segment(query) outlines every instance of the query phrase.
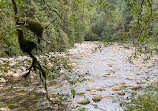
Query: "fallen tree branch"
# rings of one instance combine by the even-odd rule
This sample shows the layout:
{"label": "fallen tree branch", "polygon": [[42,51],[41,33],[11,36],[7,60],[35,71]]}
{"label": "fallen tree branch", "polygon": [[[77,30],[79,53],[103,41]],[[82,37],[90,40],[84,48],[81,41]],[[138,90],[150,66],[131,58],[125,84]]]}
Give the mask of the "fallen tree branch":
{"label": "fallen tree branch", "polygon": [[[32,63],[30,69],[29,67],[29,72],[24,75],[23,77],[27,77],[29,75],[32,68],[37,69],[38,69],[40,74],[40,78],[44,86],[46,92],[46,96],[49,102],[50,101],[52,103],[53,103],[48,96],[47,82],[46,81],[47,73],[40,63],[37,59],[32,53],[32,50],[36,48],[37,48],[36,44],[33,42],[29,40],[26,40],[23,35],[23,30],[21,28],[17,28],[18,33],[19,43],[20,47],[23,52],[28,54],[32,59]],[[14,12],[15,14],[16,25],[19,25],[19,19],[17,17],[18,13],[17,6],[15,0],[12,0]]]}

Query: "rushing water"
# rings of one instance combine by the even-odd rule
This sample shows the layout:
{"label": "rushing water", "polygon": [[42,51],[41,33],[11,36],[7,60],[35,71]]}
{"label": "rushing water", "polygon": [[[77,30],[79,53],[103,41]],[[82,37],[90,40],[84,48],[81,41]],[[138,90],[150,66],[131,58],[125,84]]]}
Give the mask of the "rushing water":
{"label": "rushing water", "polygon": [[[76,64],[74,70],[79,72],[81,75],[86,73],[88,71],[90,75],[84,75],[87,81],[76,84],[74,88],[76,92],[85,92],[84,96],[90,100],[90,103],[86,105],[82,105],[75,103],[81,96],[76,95],[72,100],[72,102],[65,103],[58,106],[51,106],[47,100],[43,91],[43,87],[37,87],[38,82],[37,84],[32,82],[32,86],[28,88],[27,87],[28,84],[23,83],[20,88],[18,85],[11,88],[11,90],[3,88],[4,92],[2,93],[0,95],[0,100],[3,104],[7,104],[11,110],[17,111],[31,110],[46,111],[57,110],[57,107],[60,107],[58,111],[62,111],[77,110],[75,109],[70,109],[70,105],[74,107],[78,105],[82,107],[88,109],[85,111],[120,111],[124,110],[120,107],[119,108],[119,104],[116,100],[119,96],[116,91],[113,90],[113,87],[118,86],[122,88],[120,90],[125,90],[125,95],[122,97],[128,97],[130,93],[127,92],[133,91],[130,88],[138,86],[145,86],[149,83],[155,78],[157,78],[157,74],[158,70],[155,66],[149,68],[155,59],[151,59],[147,64],[142,64],[143,61],[141,57],[138,59],[131,62],[128,61],[126,57],[132,54],[133,49],[129,47],[125,48],[121,45],[116,44],[114,45],[110,45],[106,47],[102,47],[102,51],[94,51],[94,47],[91,49],[95,52],[91,53],[87,48],[89,44],[81,45],[80,50],[76,49],[73,49],[69,52],[73,55],[70,56],[75,63]],[[48,88],[50,93],[55,91],[56,93],[61,91],[70,94],[70,85],[66,82],[62,81],[60,82],[65,84],[55,83]],[[93,96],[90,91],[86,91],[86,87],[93,87],[94,89],[97,87],[103,88],[105,90],[99,91],[95,90],[96,95],[108,95],[99,102],[93,102],[92,97]],[[6,96],[5,97],[3,93],[8,93]],[[138,82],[143,80],[143,82]]]}

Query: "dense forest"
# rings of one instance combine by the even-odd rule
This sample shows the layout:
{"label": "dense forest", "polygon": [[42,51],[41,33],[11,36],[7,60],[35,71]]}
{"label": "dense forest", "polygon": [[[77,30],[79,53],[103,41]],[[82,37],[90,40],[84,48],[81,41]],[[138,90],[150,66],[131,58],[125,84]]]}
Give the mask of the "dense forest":
{"label": "dense forest", "polygon": [[[43,86],[46,91],[48,101],[54,103],[50,100],[47,87],[47,78],[49,81],[50,78],[57,79],[63,74],[62,69],[63,68],[67,70],[63,78],[69,82],[72,87],[75,83],[85,81],[85,78],[79,75],[78,80],[71,80],[72,78],[67,75],[69,73],[74,73],[69,65],[69,61],[65,58],[55,57],[54,56],[49,58],[50,60],[46,62],[47,56],[45,57],[44,55],[46,55],[51,52],[63,52],[73,47],[77,43],[81,44],[85,41],[98,41],[102,43],[110,45],[115,43],[122,44],[127,44],[132,47],[136,49],[134,53],[129,59],[137,58],[137,55],[146,54],[150,54],[143,60],[150,60],[150,56],[158,53],[158,31],[158,0],[0,0],[0,58],[9,58],[22,56],[29,55],[33,61],[27,59],[29,65],[31,65],[30,67],[25,64],[24,66],[28,72],[22,77],[27,78],[31,72],[39,73],[40,77],[38,78],[44,86]],[[145,98],[139,95],[137,99],[132,99],[131,104],[135,104],[139,104],[139,102],[144,102],[144,106],[149,105],[152,110],[157,111],[154,109],[158,108],[157,100],[153,100],[153,102],[151,98]],[[119,105],[125,106],[128,111],[137,110],[132,106],[128,106],[129,102],[123,102]],[[0,65],[0,72],[8,72],[9,68],[4,69],[4,65]],[[149,86],[147,90],[157,90],[157,85]],[[74,99],[76,93],[75,88],[70,88]],[[157,98],[152,92],[147,92],[147,96],[153,95]],[[64,101],[63,96],[58,94],[58,98]],[[40,55],[44,56],[43,61],[38,59]],[[54,64],[48,68],[50,61]],[[11,80],[4,76],[0,74],[0,78],[2,77]],[[80,111],[86,111],[83,107]],[[134,98],[136,94],[133,94],[132,97]],[[53,83],[48,83],[50,85],[55,84]],[[0,109],[2,106],[0,101],[0,103]],[[138,105],[138,109],[141,109]],[[142,109],[142,111],[146,110],[142,108]],[[96,47],[101,49],[101,47]],[[12,84],[14,82],[9,82]],[[74,74],[78,75],[77,73]],[[146,102],[151,101],[148,103]]]}
{"label": "dense forest", "polygon": [[[48,1],[43,0],[39,1],[40,0],[28,0],[30,1],[16,0],[20,18],[27,19],[37,21],[44,26],[42,38],[43,36],[43,40],[41,41],[40,48],[45,50],[43,52],[56,51],[62,51],[73,46],[76,42],[81,44],[84,40],[88,41],[101,40],[99,41],[110,42],[118,41],[125,42],[131,42],[136,41],[136,43],[140,42],[145,44],[154,41],[155,44],[157,40],[157,0],[144,0],[140,1],[134,0],[130,1],[126,0],[112,0],[108,1],[104,0],[59,0],[53,0],[55,1],[47,0]],[[1,8],[0,13],[1,13],[0,34],[1,46],[0,56],[13,56],[21,54],[19,47],[17,38],[16,33],[16,26],[14,20],[14,13],[13,8],[11,1],[7,0],[1,0],[0,4]],[[35,34],[25,28],[24,27],[26,38],[37,42],[37,38]]]}

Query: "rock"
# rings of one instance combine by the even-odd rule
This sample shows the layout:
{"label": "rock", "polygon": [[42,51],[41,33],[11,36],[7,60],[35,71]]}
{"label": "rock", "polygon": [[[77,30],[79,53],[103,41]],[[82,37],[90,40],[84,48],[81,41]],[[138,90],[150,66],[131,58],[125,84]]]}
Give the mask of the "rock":
{"label": "rock", "polygon": [[101,101],[102,97],[101,95],[94,95],[92,98],[92,99],[94,102]]}
{"label": "rock", "polygon": [[50,100],[56,103],[58,103],[62,101],[62,100],[57,97],[55,98],[50,98]]}
{"label": "rock", "polygon": [[109,95],[114,95],[114,93],[109,93]]}
{"label": "rock", "polygon": [[125,95],[125,92],[123,91],[118,91],[117,94],[120,95]]}
{"label": "rock", "polygon": [[93,61],[89,61],[88,63],[93,63]]}
{"label": "rock", "polygon": [[134,91],[143,89],[143,87],[139,85],[140,86],[136,86],[130,89],[134,90]]}
{"label": "rock", "polygon": [[15,73],[11,75],[15,78],[19,78],[20,76],[20,74],[19,73]]}
{"label": "rock", "polygon": [[60,73],[64,73],[64,69],[62,69],[61,68]]}
{"label": "rock", "polygon": [[77,94],[85,94],[85,91],[81,91]]}
{"label": "rock", "polygon": [[129,80],[136,80],[136,78],[132,78]]}
{"label": "rock", "polygon": [[115,86],[111,89],[114,91],[116,91],[120,90],[120,87],[119,86]]}
{"label": "rock", "polygon": [[[48,96],[53,96],[51,95],[55,96],[53,95],[58,95],[58,92],[50,92],[49,91]],[[46,93],[46,91],[45,90],[41,90],[41,92]]]}
{"label": "rock", "polygon": [[89,91],[92,92],[96,92],[96,90],[92,89],[94,90]]}
{"label": "rock", "polygon": [[105,59],[101,60],[104,61],[108,61]]}
{"label": "rock", "polygon": [[52,67],[53,66],[52,63],[49,62],[47,65],[48,67]]}
{"label": "rock", "polygon": [[134,87],[134,84],[130,83],[127,85],[130,87]]}
{"label": "rock", "polygon": [[87,86],[86,91],[90,91],[94,89],[93,87],[88,87]]}
{"label": "rock", "polygon": [[8,108],[0,108],[0,111],[12,111]]}
{"label": "rock", "polygon": [[[36,91],[42,93],[46,93],[45,89],[41,89],[44,87],[40,87],[40,90]],[[53,94],[49,93],[47,94],[50,96]]]}
{"label": "rock", "polygon": [[152,81],[157,82],[158,82],[158,79],[155,79]]}
{"label": "rock", "polygon": [[96,95],[96,91],[95,90],[91,90],[90,93],[92,95]]}
{"label": "rock", "polygon": [[142,84],[142,82],[143,81],[139,80],[135,82],[138,84]]}
{"label": "rock", "polygon": [[101,77],[109,77],[106,75],[101,75]]}
{"label": "rock", "polygon": [[111,98],[115,96],[113,95],[109,95],[110,98],[111,96]]}
{"label": "rock", "polygon": [[90,74],[93,76],[98,76],[98,74],[94,73]]}
{"label": "rock", "polygon": [[84,67],[82,65],[78,65],[77,67]]}
{"label": "rock", "polygon": [[142,73],[135,73],[135,75],[142,75]]}
{"label": "rock", "polygon": [[0,83],[5,83],[7,81],[3,78],[0,78]]}
{"label": "rock", "polygon": [[92,78],[89,78],[88,81],[93,82],[95,82],[95,80],[92,76]]}
{"label": "rock", "polygon": [[102,98],[106,98],[108,96],[106,95],[102,95],[101,94]]}
{"label": "rock", "polygon": [[132,76],[134,74],[128,74],[128,76]]}
{"label": "rock", "polygon": [[67,82],[69,81],[66,80],[62,81],[62,83],[69,83]]}
{"label": "rock", "polygon": [[154,83],[154,80],[150,80],[149,83],[152,84]]}
{"label": "rock", "polygon": [[95,87],[94,89],[98,91],[103,91],[105,89],[100,87]]}
{"label": "rock", "polygon": [[107,65],[110,67],[111,67],[115,64],[113,63],[108,63]]}
{"label": "rock", "polygon": [[124,69],[125,72],[129,71],[127,70],[129,69]]}
{"label": "rock", "polygon": [[145,80],[140,81],[143,83],[141,84],[144,84],[148,81]]}
{"label": "rock", "polygon": [[105,75],[110,75],[110,72],[106,72]]}
{"label": "rock", "polygon": [[76,101],[78,102],[76,103],[81,104],[89,104],[90,102],[91,101],[87,98],[82,98]]}
{"label": "rock", "polygon": [[108,85],[104,86],[105,88],[114,86],[112,85]]}
{"label": "rock", "polygon": [[52,86],[48,87],[49,90],[53,90],[57,88],[56,86]]}
{"label": "rock", "polygon": [[78,65],[76,63],[75,63],[68,64],[72,67],[76,67]]}
{"label": "rock", "polygon": [[73,104],[72,103],[70,107],[73,109],[75,108],[75,105]]}
{"label": "rock", "polygon": [[96,95],[96,92],[90,92],[91,95]]}
{"label": "rock", "polygon": [[116,85],[123,86],[125,84],[127,84],[123,81],[116,83]]}
{"label": "rock", "polygon": [[67,102],[72,102],[72,100],[73,99],[69,98],[68,97]]}
{"label": "rock", "polygon": [[[0,90],[4,88],[2,87],[0,87]],[[1,110],[0,109],[0,111],[1,111]]]}

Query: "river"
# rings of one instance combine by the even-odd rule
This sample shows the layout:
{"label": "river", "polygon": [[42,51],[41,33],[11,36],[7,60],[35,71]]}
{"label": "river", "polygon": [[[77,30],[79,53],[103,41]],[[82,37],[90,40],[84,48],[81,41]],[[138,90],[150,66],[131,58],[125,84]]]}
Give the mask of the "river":
{"label": "river", "polygon": [[[64,84],[60,85],[60,83],[48,87],[51,94],[55,92],[63,92],[70,95],[70,88],[74,88],[77,93],[83,92],[83,96],[77,95],[73,98],[71,97],[69,102],[61,105],[59,110],[63,111],[76,110],[78,109],[72,109],[79,105],[82,108],[86,108],[86,111],[123,111],[123,108],[119,107],[119,102],[116,100],[120,97],[127,98],[133,90],[130,89],[139,86],[145,87],[156,79],[158,78],[157,76],[158,70],[156,65],[153,65],[154,61],[156,61],[157,57],[156,55],[151,58],[147,63],[143,63],[143,58],[148,55],[143,54],[136,59],[132,59],[132,62],[127,59],[135,52],[135,48],[130,45],[114,43],[114,44],[105,46],[101,43],[97,42],[85,42],[82,44],[76,44],[75,47],[70,49],[65,53],[63,55],[70,59],[74,71],[85,77],[86,81],[79,83],[75,83],[77,84],[71,86],[65,81],[60,81]],[[11,93],[17,95],[13,97],[9,94],[5,99],[1,93],[1,101],[9,106],[9,109],[22,111],[23,110],[29,110],[28,107],[32,108],[35,110],[46,110],[50,111],[51,109],[49,102],[44,98],[44,90],[40,87],[34,90],[36,92],[41,92],[35,95],[37,96],[32,95],[29,104],[29,96],[26,92],[23,87],[23,90],[19,90],[16,85]],[[76,101],[83,97],[89,99],[90,103],[85,105],[79,104]],[[95,95],[101,95],[102,97],[101,101],[95,102],[91,99]],[[15,97],[20,95],[26,95],[19,98],[24,100],[18,100],[16,101]],[[125,94],[119,94],[118,91],[123,91]],[[75,78],[75,73],[73,73],[74,75],[70,75]],[[35,98],[34,102],[32,102],[32,98]],[[52,110],[57,110],[57,106]],[[89,87],[93,88],[88,91]],[[2,58],[1,61],[5,61]],[[15,60],[14,62],[9,64],[14,64]],[[31,88],[29,90],[33,91]],[[17,94],[18,90],[20,92]],[[11,100],[6,100],[11,98]]]}

